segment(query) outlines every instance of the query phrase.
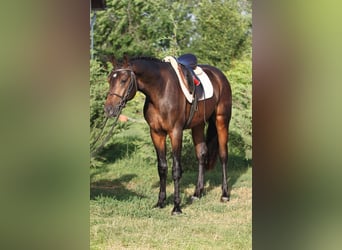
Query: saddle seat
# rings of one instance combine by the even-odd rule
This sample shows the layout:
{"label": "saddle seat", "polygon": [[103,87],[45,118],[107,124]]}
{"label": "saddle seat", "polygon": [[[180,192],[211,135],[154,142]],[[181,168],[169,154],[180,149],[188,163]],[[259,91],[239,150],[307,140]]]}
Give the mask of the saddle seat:
{"label": "saddle seat", "polygon": [[183,65],[191,67],[194,70],[197,66],[197,57],[195,55],[191,54],[186,54],[182,55],[177,59],[179,63],[181,63]]}

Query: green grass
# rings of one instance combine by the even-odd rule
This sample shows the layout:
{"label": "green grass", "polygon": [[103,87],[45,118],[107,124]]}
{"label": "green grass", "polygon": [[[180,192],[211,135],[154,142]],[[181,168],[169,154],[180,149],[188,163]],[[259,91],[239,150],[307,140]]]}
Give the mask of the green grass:
{"label": "green grass", "polygon": [[[95,168],[91,168],[90,231],[90,249],[251,249],[252,235],[252,170],[245,159],[231,155],[229,163],[229,186],[231,190],[231,200],[227,203],[220,203],[221,187],[221,174],[219,163],[214,170],[206,173],[205,178],[205,196],[191,205],[190,197],[193,193],[197,177],[197,171],[192,167],[183,166],[185,171],[181,180],[182,216],[171,216],[171,211],[173,207],[173,184],[171,176],[171,163],[169,159],[169,169],[167,191],[167,205],[164,209],[153,208],[157,201],[159,189],[159,180],[154,151],[145,124],[132,123],[125,132],[114,136],[114,140],[108,143],[98,159],[99,165]],[[185,162],[189,162],[192,156],[183,156],[188,158]]]}

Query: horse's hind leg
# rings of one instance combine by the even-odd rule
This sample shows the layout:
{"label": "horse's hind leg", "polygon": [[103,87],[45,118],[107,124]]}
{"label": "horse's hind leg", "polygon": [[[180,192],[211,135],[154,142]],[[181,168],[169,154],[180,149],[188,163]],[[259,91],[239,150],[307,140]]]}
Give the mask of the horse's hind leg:
{"label": "horse's hind leg", "polygon": [[166,188],[167,170],[168,170],[166,158],[166,134],[161,133],[157,133],[151,130],[151,136],[154,146],[156,150],[158,165],[158,172],[160,180],[160,188],[158,201],[156,205],[156,207],[162,208],[165,206],[166,194]]}
{"label": "horse's hind leg", "polygon": [[199,165],[198,178],[197,183],[194,194],[192,197],[192,200],[195,200],[201,197],[203,193],[204,187],[204,168],[207,163],[208,159],[208,150],[205,142],[204,131],[204,124],[202,124],[193,128],[192,129],[192,136]]}
{"label": "horse's hind leg", "polygon": [[229,135],[228,132],[229,122],[230,118],[228,116],[224,115],[218,115],[216,118],[216,124],[218,136],[219,150],[219,157],[221,162],[222,168],[222,192],[221,201],[224,202],[229,201],[230,197],[230,193],[228,191],[227,179],[228,157],[228,146],[227,144]]}

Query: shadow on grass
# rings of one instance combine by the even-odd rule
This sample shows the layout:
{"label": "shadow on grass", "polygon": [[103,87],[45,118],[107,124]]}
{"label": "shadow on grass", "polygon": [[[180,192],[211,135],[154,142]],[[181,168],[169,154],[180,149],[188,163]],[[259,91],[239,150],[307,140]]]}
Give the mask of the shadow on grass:
{"label": "shadow on grass", "polygon": [[121,177],[117,179],[112,180],[108,180],[106,179],[93,182],[90,185],[90,199],[94,199],[99,196],[108,197],[110,197],[114,199],[123,201],[124,200],[128,200],[133,196],[142,197],[140,198],[145,198],[144,196],[135,192],[133,192],[125,187],[125,183],[127,183],[137,176],[137,175],[133,174],[129,174]]}
{"label": "shadow on grass", "polygon": [[117,160],[125,158],[129,158],[136,149],[137,142],[137,138],[133,137],[125,137],[121,139],[114,142],[113,143],[106,146],[99,152],[95,159],[96,160],[101,162],[104,164],[108,164],[115,163]]}

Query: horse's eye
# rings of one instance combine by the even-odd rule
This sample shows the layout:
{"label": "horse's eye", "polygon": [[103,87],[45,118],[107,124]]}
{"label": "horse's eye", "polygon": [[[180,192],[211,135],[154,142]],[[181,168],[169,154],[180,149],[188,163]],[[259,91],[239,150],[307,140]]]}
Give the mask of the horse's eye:
{"label": "horse's eye", "polygon": [[121,79],[120,83],[121,81],[121,84],[123,84],[128,80],[126,79]]}

